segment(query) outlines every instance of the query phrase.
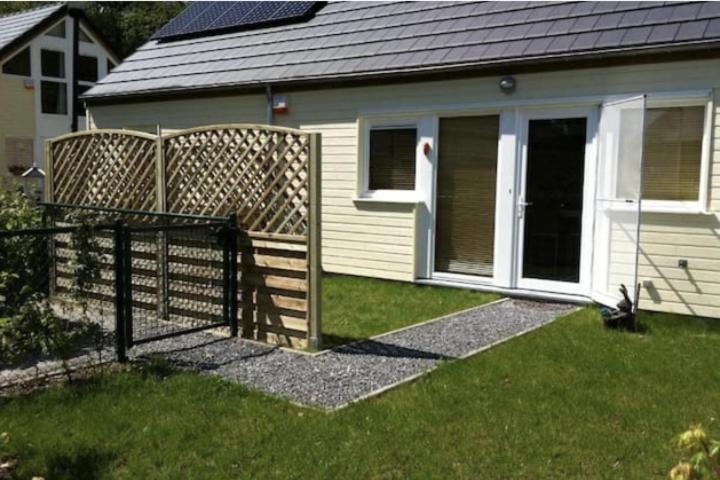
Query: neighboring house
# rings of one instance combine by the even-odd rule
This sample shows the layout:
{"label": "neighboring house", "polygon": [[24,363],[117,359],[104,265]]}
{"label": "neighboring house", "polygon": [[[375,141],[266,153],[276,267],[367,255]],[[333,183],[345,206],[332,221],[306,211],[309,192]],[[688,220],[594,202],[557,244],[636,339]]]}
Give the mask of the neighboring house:
{"label": "neighboring house", "polygon": [[[274,2],[198,2],[174,19],[87,94],[91,127],[176,128],[233,122],[270,123],[322,132],[323,267],[326,271],[432,284],[458,286],[563,299],[617,301],[617,285],[642,283],[641,308],[720,317],[720,152],[716,151],[716,105],[720,83],[720,3],[608,2]],[[641,242],[637,240],[640,183],[643,187]]]}
{"label": "neighboring house", "polygon": [[34,165],[42,168],[44,139],[87,127],[84,104],[76,98],[91,87],[120,61],[85,18],[82,12],[65,4],[54,4],[0,17],[0,175],[21,173]]}

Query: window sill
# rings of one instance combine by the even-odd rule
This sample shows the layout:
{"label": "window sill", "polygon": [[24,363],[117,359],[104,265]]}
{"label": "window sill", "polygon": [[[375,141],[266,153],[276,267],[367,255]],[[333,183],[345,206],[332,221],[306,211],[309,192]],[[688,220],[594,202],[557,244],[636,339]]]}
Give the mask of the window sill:
{"label": "window sill", "polygon": [[[671,201],[666,202],[660,201],[649,201],[647,200],[642,202],[641,209],[642,213],[682,214],[687,215],[710,215],[711,213],[701,208],[699,202],[693,202]],[[610,207],[610,210],[620,212],[631,212],[636,210],[635,206],[631,204],[617,204]]]}
{"label": "window sill", "polygon": [[374,192],[367,192],[359,195],[353,198],[353,201],[359,203],[386,203],[409,204],[416,204],[420,202],[419,197],[415,191],[378,191]]}
{"label": "window sill", "polygon": [[642,213],[660,213],[677,214],[700,215],[706,215],[710,213],[701,208],[699,202],[694,202],[670,201],[666,202],[658,201],[643,201],[641,207]]}

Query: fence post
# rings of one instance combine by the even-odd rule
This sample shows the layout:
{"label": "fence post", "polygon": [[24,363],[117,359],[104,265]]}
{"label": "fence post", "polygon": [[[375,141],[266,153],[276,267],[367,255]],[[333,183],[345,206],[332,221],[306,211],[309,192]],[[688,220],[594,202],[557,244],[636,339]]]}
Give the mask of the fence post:
{"label": "fence post", "polygon": [[126,346],[127,346],[125,319],[126,320],[124,299],[125,283],[123,271],[124,265],[124,251],[123,224],[118,219],[113,230],[114,250],[114,266],[115,274],[114,278],[115,286],[115,315],[116,319],[115,323],[116,351],[118,362],[127,362]]}
{"label": "fence post", "polygon": [[238,233],[235,215],[231,215],[228,220],[227,250],[228,262],[227,279],[228,301],[228,318],[232,337],[238,337],[238,284],[237,280],[238,272],[237,264],[238,258]]}
{"label": "fence post", "polygon": [[311,348],[319,348],[322,340],[322,327],[321,323],[322,309],[322,292],[321,243],[321,134],[314,133],[309,136],[310,155],[308,172],[309,178],[308,246],[307,250],[308,278],[308,343]]}
{"label": "fence post", "polygon": [[52,153],[51,140],[45,140],[44,145],[45,167],[45,176],[44,201],[48,203],[54,202],[54,163]]}
{"label": "fence post", "polygon": [[131,231],[130,226],[122,225],[123,252],[123,290],[125,338],[126,344],[130,348],[133,344],[133,321],[132,298],[132,254]]}
{"label": "fence post", "polygon": [[244,229],[238,231],[237,241],[243,246],[241,253],[240,287],[242,303],[242,310],[241,314],[242,322],[242,336],[245,338],[254,338],[255,332],[255,317],[254,319],[255,305],[254,290],[250,274],[254,264],[252,246],[251,240]]}
{"label": "fence post", "polygon": [[[169,300],[168,267],[169,249],[168,245],[167,232],[159,231],[157,234],[157,253],[156,258],[158,270],[157,301],[157,314],[159,318],[167,320],[169,317]],[[156,165],[156,210],[161,213],[165,213],[167,209],[166,192],[166,170],[164,148],[162,137],[162,130],[160,124],[158,124],[156,134],[157,136],[155,145],[156,151],[155,161]]]}

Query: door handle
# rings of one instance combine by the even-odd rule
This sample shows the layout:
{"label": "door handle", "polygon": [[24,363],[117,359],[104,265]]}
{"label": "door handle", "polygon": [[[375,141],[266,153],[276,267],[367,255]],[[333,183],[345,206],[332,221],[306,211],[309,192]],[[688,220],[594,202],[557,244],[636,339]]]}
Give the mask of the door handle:
{"label": "door handle", "polygon": [[518,200],[517,205],[517,214],[518,218],[523,218],[524,216],[525,211],[526,207],[531,206],[532,206],[533,202],[526,202],[524,198],[520,197]]}

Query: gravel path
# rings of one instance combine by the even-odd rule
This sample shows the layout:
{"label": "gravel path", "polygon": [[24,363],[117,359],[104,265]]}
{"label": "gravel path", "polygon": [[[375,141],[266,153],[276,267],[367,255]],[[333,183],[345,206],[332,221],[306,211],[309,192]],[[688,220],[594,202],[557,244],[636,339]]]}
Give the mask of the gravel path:
{"label": "gravel path", "polygon": [[402,330],[346,345],[314,355],[298,353],[236,338],[221,337],[207,332],[181,336],[133,348],[133,356],[142,357],[149,353],[160,354],[178,366],[216,375],[302,404],[334,409],[385,390],[400,382],[413,378],[435,367],[441,360],[463,358],[516,335],[537,328],[570,311],[573,307],[569,305],[515,300],[506,300],[479,307]]}

